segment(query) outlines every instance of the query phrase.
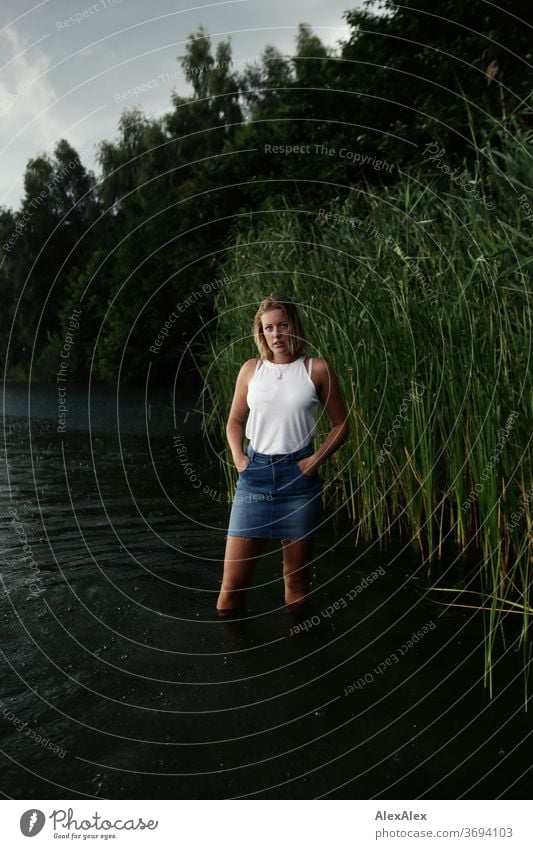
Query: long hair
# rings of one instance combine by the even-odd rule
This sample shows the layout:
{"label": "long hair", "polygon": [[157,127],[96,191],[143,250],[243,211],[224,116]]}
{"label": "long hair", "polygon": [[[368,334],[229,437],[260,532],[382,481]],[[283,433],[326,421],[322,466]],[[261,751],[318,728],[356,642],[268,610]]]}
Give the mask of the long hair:
{"label": "long hair", "polygon": [[289,337],[288,344],[291,355],[298,357],[308,354],[308,346],[305,336],[304,327],[295,303],[286,295],[279,293],[270,295],[262,300],[256,313],[253,325],[253,337],[262,359],[272,360],[273,356],[272,352],[269,348],[264,335],[261,320],[263,314],[275,309],[281,309],[293,326],[293,332]]}

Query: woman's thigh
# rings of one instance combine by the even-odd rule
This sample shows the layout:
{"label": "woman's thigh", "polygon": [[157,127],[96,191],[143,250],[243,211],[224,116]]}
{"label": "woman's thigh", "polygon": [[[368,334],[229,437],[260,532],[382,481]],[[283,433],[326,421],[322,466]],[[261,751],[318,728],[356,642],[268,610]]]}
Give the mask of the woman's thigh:
{"label": "woman's thigh", "polygon": [[292,540],[288,538],[282,539],[283,559],[283,572],[285,577],[288,574],[300,572],[302,576],[307,569],[311,560],[314,542],[314,538],[298,540]]}
{"label": "woman's thigh", "polygon": [[223,583],[228,586],[236,586],[243,587],[248,585],[251,579],[256,562],[268,543],[268,539],[236,536],[228,536],[226,543]]}

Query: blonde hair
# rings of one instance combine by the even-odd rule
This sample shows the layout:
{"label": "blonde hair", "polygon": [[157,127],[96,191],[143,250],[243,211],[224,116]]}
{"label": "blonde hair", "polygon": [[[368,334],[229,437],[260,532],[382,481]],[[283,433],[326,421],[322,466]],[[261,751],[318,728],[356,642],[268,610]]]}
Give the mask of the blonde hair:
{"label": "blonde hair", "polygon": [[273,354],[265,339],[262,326],[261,318],[263,314],[275,309],[281,309],[289,322],[293,324],[293,330],[288,342],[291,355],[301,356],[308,354],[308,346],[305,336],[304,327],[295,303],[284,294],[277,293],[270,295],[262,300],[254,318],[253,329],[253,337],[262,359],[272,360]]}

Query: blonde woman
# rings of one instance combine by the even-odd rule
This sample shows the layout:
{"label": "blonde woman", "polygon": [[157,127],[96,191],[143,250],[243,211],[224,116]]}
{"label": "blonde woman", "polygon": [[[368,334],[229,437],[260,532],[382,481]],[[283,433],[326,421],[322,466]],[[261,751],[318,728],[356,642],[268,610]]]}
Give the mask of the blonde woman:
{"label": "blonde woman", "polygon": [[[346,410],[333,369],[323,358],[309,358],[303,325],[295,303],[285,295],[273,294],[261,301],[255,317],[253,333],[260,356],[246,361],[239,372],[227,423],[226,432],[235,466],[239,474],[228,527],[222,584],[216,607],[221,612],[242,609],[255,565],[268,540],[281,539],[286,604],[291,605],[304,601],[309,592],[309,567],[315,535],[322,519],[322,481],[318,473],[319,466],[346,441],[349,431]],[[313,449],[316,413],[321,402],[332,428],[321,445]],[[243,450],[244,435],[250,440],[245,454]]]}

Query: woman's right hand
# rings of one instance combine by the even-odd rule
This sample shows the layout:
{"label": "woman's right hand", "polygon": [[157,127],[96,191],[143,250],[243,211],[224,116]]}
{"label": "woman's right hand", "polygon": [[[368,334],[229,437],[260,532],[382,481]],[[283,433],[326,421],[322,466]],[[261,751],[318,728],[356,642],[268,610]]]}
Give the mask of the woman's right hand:
{"label": "woman's right hand", "polygon": [[250,458],[245,454],[243,453],[241,458],[239,459],[239,463],[235,463],[238,472],[241,473],[245,470],[250,462]]}

